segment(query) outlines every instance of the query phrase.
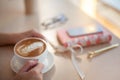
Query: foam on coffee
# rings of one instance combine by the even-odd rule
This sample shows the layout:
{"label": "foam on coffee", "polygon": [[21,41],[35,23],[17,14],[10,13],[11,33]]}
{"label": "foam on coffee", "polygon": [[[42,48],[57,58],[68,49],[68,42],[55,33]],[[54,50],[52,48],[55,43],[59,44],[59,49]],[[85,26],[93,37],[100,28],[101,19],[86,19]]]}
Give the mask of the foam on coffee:
{"label": "foam on coffee", "polygon": [[40,55],[45,49],[46,47],[45,43],[41,40],[35,39],[29,39],[25,40],[21,42],[17,45],[15,51],[16,49],[17,54],[18,54],[24,57],[32,57]]}

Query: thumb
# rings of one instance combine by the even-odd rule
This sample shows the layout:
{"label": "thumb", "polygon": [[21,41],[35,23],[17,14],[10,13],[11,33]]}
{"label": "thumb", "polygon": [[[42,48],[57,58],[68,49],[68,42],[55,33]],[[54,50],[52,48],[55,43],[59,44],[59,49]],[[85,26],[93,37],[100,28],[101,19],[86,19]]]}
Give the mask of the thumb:
{"label": "thumb", "polygon": [[31,71],[41,72],[44,66],[42,63],[38,63],[35,67],[30,70]]}
{"label": "thumb", "polygon": [[36,30],[34,29],[32,30],[30,30],[29,33],[31,33],[31,37],[36,37],[45,39],[45,37]]}
{"label": "thumb", "polygon": [[23,72],[27,72],[28,71],[33,67],[38,64],[38,61],[35,61],[31,60],[31,61],[26,62],[24,66],[19,70],[19,73]]}

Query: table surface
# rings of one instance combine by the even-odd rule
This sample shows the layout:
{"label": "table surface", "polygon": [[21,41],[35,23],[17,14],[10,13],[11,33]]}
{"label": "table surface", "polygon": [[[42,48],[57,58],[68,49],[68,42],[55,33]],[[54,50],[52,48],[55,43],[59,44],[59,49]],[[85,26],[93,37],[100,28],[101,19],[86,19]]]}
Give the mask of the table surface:
{"label": "table surface", "polygon": [[[41,27],[39,29],[39,24],[36,23],[37,18],[34,16],[18,16],[11,19],[15,19],[9,23],[5,23],[4,27],[0,27],[0,31],[3,32],[20,32],[34,27],[38,29],[42,34],[48,38],[48,40],[56,46],[60,45],[59,44],[56,37],[56,30],[62,28],[67,28],[73,26],[85,26],[89,24],[93,24],[96,22],[93,20],[82,12],[81,12],[79,8],[76,7],[72,4],[66,0],[51,0],[51,1],[48,5],[46,2],[50,0],[43,0],[41,8],[42,12],[41,13],[41,21],[43,21],[60,13],[64,13],[68,18],[68,22],[62,25],[57,25],[61,27],[47,30],[41,30],[40,31]],[[120,40],[115,36],[111,33],[112,35],[112,40],[110,43],[93,46],[84,48],[84,52],[79,57],[78,64],[83,72],[84,72],[86,76],[86,80],[120,80],[120,75],[119,77],[120,71],[120,54],[119,49],[120,51],[120,46],[111,50],[104,52],[104,54],[98,56],[92,59],[91,61],[86,58],[88,53],[88,51],[90,51],[102,48],[115,43],[120,43]],[[54,59],[54,65],[51,70],[44,74],[44,80],[81,80],[78,75],[72,64],[69,53],[57,53],[55,54],[53,49],[50,46],[50,51],[52,55],[53,53]],[[15,76],[15,74],[12,70],[10,66],[10,62],[14,54],[13,49],[14,46],[3,46],[1,47],[0,48],[0,80],[8,80],[14,76]],[[7,19],[2,20],[5,22],[9,20]]]}

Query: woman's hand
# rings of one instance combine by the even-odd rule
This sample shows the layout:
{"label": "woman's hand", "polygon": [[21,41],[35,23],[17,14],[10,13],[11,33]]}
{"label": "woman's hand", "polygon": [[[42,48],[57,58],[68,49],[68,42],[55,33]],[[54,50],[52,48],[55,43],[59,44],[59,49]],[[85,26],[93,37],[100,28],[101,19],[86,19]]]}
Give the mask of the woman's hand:
{"label": "woman's hand", "polygon": [[36,37],[45,39],[44,36],[35,30],[30,30],[28,31],[27,31],[19,33],[8,33],[10,34],[6,33],[0,33],[0,45],[9,45],[14,44],[21,40],[22,39],[30,37]]}
{"label": "woman's hand", "polygon": [[39,63],[36,61],[30,61],[26,63],[16,75],[13,80],[43,80],[43,74],[41,72],[43,68],[43,64]]}

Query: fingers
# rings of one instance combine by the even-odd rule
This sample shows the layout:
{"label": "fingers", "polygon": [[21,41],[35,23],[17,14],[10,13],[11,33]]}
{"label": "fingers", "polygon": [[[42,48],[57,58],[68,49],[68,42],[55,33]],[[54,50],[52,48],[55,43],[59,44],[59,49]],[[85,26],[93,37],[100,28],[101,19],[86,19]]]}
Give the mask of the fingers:
{"label": "fingers", "polygon": [[38,72],[39,74],[42,70],[44,66],[42,63],[38,63],[35,67],[30,70],[31,71]]}
{"label": "fingers", "polygon": [[[17,72],[17,74],[14,79],[15,80],[19,80],[17,79],[22,80],[43,80],[43,74],[40,72],[43,68],[43,64],[39,63],[36,61],[28,61],[23,67],[20,71],[18,74]],[[29,67],[31,67],[32,65],[32,68]],[[33,65],[34,65],[35,66],[33,66]],[[30,68],[30,69],[29,70],[29,68]],[[25,72],[26,71],[28,72]]]}
{"label": "fingers", "polygon": [[41,34],[35,30],[30,31],[32,32],[33,36],[33,37],[37,37],[45,39],[45,37]]}
{"label": "fingers", "polygon": [[46,40],[45,37],[36,30],[34,29],[27,31],[24,33],[28,36],[26,37],[36,37],[41,38],[45,40]]}
{"label": "fingers", "polygon": [[21,39],[23,39],[29,37],[35,37],[44,39],[46,41],[48,40],[40,33],[36,30],[34,29],[31,30],[26,31],[22,33],[21,34]]}
{"label": "fingers", "polygon": [[26,62],[24,66],[21,68],[19,72],[27,72],[29,69],[38,64],[38,61],[36,60],[34,61],[30,61]]}

